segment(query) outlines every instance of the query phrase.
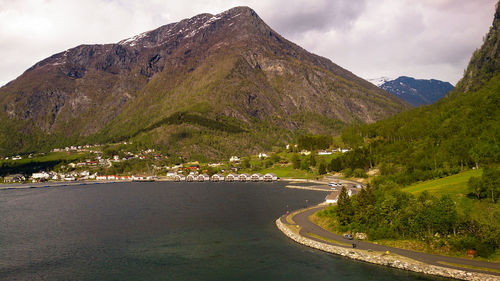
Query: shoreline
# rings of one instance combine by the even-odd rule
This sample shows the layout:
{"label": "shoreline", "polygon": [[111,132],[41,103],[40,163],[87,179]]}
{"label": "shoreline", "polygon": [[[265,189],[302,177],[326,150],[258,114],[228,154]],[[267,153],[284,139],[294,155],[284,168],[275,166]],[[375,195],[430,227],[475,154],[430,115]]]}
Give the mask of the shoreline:
{"label": "shoreline", "polygon": [[[292,230],[291,226],[282,221],[283,216],[275,221],[277,228],[286,236],[292,240],[302,245],[329,253],[338,255],[356,260],[400,269],[424,274],[463,280],[480,281],[489,281],[500,280],[499,276],[476,272],[433,265],[402,256],[392,253],[357,249],[353,248],[349,248],[332,245],[312,239],[298,233],[296,228]],[[298,212],[303,212],[303,209]],[[296,211],[291,213],[298,213]]]}

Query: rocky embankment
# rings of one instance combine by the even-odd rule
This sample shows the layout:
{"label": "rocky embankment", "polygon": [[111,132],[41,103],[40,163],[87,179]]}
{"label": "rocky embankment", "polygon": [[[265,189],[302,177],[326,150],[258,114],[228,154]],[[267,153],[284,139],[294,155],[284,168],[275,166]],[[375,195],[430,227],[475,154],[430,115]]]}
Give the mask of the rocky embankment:
{"label": "rocky embankment", "polygon": [[300,235],[291,230],[278,218],[276,222],[277,227],[287,236],[296,242],[312,248],[366,262],[397,268],[410,271],[462,280],[485,281],[496,281],[500,280],[500,277],[491,275],[448,268],[431,265],[396,255],[379,252],[372,252],[363,250],[339,247],[316,241]]}

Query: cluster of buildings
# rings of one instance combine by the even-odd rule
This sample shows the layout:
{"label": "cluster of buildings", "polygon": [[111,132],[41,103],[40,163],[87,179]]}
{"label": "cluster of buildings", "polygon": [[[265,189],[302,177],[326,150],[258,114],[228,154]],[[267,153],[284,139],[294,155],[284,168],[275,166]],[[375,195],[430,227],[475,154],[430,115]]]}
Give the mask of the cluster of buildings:
{"label": "cluster of buildings", "polygon": [[261,181],[269,182],[276,181],[279,179],[276,175],[272,173],[268,173],[263,175],[258,173],[252,174],[235,174],[231,173],[227,175],[217,174],[210,176],[206,174],[198,174],[193,172],[186,176],[180,174],[176,174],[170,177],[173,180],[179,182],[209,182],[207,181],[216,182],[223,182],[221,181],[230,182],[263,182]]}
{"label": "cluster of buildings", "polygon": [[326,196],[325,200],[327,204],[336,204],[341,191],[342,187],[345,187],[347,191],[348,196],[350,197],[358,193],[360,189],[364,187],[360,184],[350,184],[337,182],[333,182],[328,184],[328,185],[333,191],[329,194]]}
{"label": "cluster of buildings", "polygon": [[129,176],[111,175],[99,175],[101,176],[96,176],[96,180],[118,181],[154,181],[158,179],[158,177],[156,176],[151,176],[135,175]]}
{"label": "cluster of buildings", "polygon": [[85,171],[75,172],[77,171],[62,173],[64,172],[55,172],[51,171],[49,172],[41,171],[43,172],[33,173],[31,176],[31,181],[34,182],[42,182],[50,180],[57,180],[55,181],[61,180],[65,181],[86,180],[95,180],[97,176],[97,173],[92,174],[91,175],[89,171]]}

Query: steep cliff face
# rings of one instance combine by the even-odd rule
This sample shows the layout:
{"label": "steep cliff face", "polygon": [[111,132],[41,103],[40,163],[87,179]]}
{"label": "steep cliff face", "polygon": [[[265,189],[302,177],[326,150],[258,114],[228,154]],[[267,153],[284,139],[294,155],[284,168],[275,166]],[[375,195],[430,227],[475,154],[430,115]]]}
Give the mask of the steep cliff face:
{"label": "steep cliff face", "polygon": [[474,52],[462,79],[457,83],[455,92],[465,93],[477,90],[494,76],[500,72],[500,13],[499,4],[497,3],[496,11],[494,15],[494,20],[487,35],[484,37],[484,41],[482,47]]}
{"label": "steep cliff face", "polygon": [[[0,89],[0,117],[8,123],[16,121],[24,124],[28,134],[37,131],[36,139],[43,140],[45,135],[71,140],[87,137],[91,140],[106,141],[136,137],[150,139],[153,133],[155,142],[165,145],[172,145],[172,131],[190,129],[205,134],[209,131],[219,132],[222,124],[230,124],[256,137],[269,127],[287,133],[280,138],[285,139],[297,131],[331,133],[342,124],[354,122],[372,122],[406,109],[408,105],[325,58],[310,53],[282,37],[265,24],[253,10],[247,7],[237,7],[217,15],[203,14],[158,28],[121,41],[116,44],[98,45],[82,45],[54,55],[36,64],[16,79]],[[256,147],[269,141],[259,137],[252,142]],[[174,117],[185,116],[173,122]],[[220,124],[211,127],[202,124]],[[18,151],[24,147],[12,147]]]}

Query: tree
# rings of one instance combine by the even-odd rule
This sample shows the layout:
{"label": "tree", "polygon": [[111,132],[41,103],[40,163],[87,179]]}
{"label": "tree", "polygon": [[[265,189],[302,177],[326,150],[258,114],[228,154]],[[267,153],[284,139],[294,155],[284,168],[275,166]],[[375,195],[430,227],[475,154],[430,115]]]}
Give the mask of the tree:
{"label": "tree", "polygon": [[366,172],[363,170],[365,169],[357,168],[353,170],[353,176],[359,178],[366,178],[367,176]]}
{"label": "tree", "polygon": [[278,163],[281,159],[282,158],[278,155],[280,154],[274,153],[271,157],[272,162],[274,163]]}
{"label": "tree", "polygon": [[301,161],[299,156],[297,155],[299,154],[294,153],[291,160],[292,162],[293,168],[296,169],[300,169],[301,165]]}
{"label": "tree", "polygon": [[477,177],[470,177],[468,181],[468,186],[470,193],[474,195],[477,199],[480,199],[484,197],[485,189],[482,183],[482,182],[481,178]]}
{"label": "tree", "polygon": [[321,175],[323,175],[327,173],[326,169],[326,165],[324,161],[320,162],[318,169],[318,173]]}
{"label": "tree", "polygon": [[340,157],[335,157],[337,158],[332,158],[329,164],[329,168],[328,166],[329,171],[332,171],[339,172],[343,169],[342,160]]}
{"label": "tree", "polygon": [[346,225],[350,223],[352,219],[353,211],[353,209],[351,201],[349,196],[348,196],[346,188],[343,186],[340,193],[338,197],[337,204],[336,212],[338,220],[341,225]]}
{"label": "tree", "polygon": [[300,168],[303,170],[304,170],[308,171],[310,166],[309,160],[306,158],[305,160],[304,158],[301,162]]}
{"label": "tree", "polygon": [[241,167],[245,169],[250,168],[250,159],[247,157],[243,159],[241,163]]}
{"label": "tree", "polygon": [[316,160],[313,151],[310,155],[309,160],[309,164],[311,167],[315,167],[317,163],[316,164]]}
{"label": "tree", "polygon": [[482,177],[482,183],[484,184],[488,199],[489,197],[493,203],[495,203],[500,194],[500,168],[498,167],[487,167],[486,169],[485,167]]}

